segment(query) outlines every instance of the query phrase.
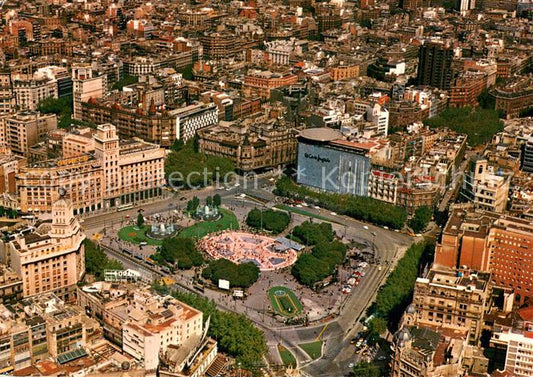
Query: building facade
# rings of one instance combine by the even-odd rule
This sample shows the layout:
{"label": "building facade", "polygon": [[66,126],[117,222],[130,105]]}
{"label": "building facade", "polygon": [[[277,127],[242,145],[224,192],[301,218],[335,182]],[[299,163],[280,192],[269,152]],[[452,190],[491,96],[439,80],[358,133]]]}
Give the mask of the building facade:
{"label": "building facade", "polygon": [[22,279],[8,266],[0,265],[0,304],[11,304],[16,302],[22,300],[23,294]]}
{"label": "building facade", "polygon": [[502,171],[495,171],[494,166],[490,165],[486,158],[473,157],[470,163],[469,170],[465,176],[462,194],[468,199],[473,202],[475,207],[484,210],[496,212],[503,212],[506,208],[509,194],[510,180],[510,176]]}
{"label": "building facade", "polygon": [[17,76],[13,78],[13,90],[18,108],[22,110],[30,110],[34,111],[37,110],[39,102],[49,97],[58,98],[58,90],[57,81],[50,79],[47,77],[33,77],[29,78]]}
{"label": "building facade", "polygon": [[481,335],[484,315],[488,308],[491,294],[489,273],[478,273],[468,270],[457,270],[445,268],[432,268],[427,276],[416,280],[412,304],[412,311],[408,310],[404,317],[404,324],[409,325],[431,326],[468,331],[470,344],[476,344]]}
{"label": "building facade", "polygon": [[302,131],[298,137],[298,170],[297,183],[327,191],[342,193],[348,193],[360,196],[366,196],[368,188],[368,178],[370,171],[370,161],[365,146],[343,140],[339,132],[327,128],[316,128]]}
{"label": "building facade", "polygon": [[43,114],[33,111],[24,111],[6,115],[0,117],[0,144],[9,148],[13,154],[20,156],[28,156],[30,148],[39,142],[43,140],[46,135],[51,131],[57,129],[57,116],[54,114]]}
{"label": "building facade", "polygon": [[453,54],[453,49],[449,46],[443,43],[428,41],[420,47],[419,56],[419,61],[417,77],[417,81],[419,85],[431,86],[443,90],[449,90],[453,76],[452,64]]}
{"label": "building facade", "polygon": [[137,138],[119,141],[115,127],[109,123],[98,126],[94,136],[94,154],[85,154],[69,158],[39,162],[22,168],[16,177],[17,187],[20,197],[21,210],[27,212],[49,212],[53,203],[58,197],[58,190],[66,187],[68,196],[72,203],[76,215],[130,206],[136,202],[149,200],[161,196],[164,183],[164,150],[157,145],[145,142]]}
{"label": "building facade", "polygon": [[34,296],[48,292],[52,292],[66,301],[71,300],[75,297],[76,284],[80,281],[85,272],[84,245],[85,236],[73,212],[72,202],[65,199],[59,199],[52,205],[52,222],[44,223],[37,227],[34,232],[19,236],[8,244],[8,252],[11,266],[22,280],[24,297]]}
{"label": "building facade", "polygon": [[242,122],[223,122],[219,125],[198,130],[198,140],[199,150],[205,154],[223,157],[230,159],[234,162],[236,169],[244,172],[287,165],[296,161],[297,144],[296,140],[297,130],[290,125],[281,122],[276,119],[267,119],[263,116],[255,120],[248,119]]}

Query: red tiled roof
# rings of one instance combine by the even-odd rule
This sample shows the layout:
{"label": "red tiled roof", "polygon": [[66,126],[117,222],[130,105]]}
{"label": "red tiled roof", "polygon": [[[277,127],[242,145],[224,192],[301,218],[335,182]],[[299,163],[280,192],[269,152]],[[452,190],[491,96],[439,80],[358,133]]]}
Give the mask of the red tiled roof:
{"label": "red tiled roof", "polygon": [[523,308],[518,310],[517,312],[520,317],[524,320],[529,321],[533,321],[533,306],[531,306],[529,307]]}

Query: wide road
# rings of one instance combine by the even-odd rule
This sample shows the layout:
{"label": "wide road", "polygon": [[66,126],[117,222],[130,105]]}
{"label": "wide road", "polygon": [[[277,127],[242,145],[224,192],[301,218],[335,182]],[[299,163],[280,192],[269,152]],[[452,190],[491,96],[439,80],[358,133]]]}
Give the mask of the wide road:
{"label": "wide road", "polygon": [[[342,376],[349,372],[348,364],[354,360],[354,348],[348,342],[362,326],[358,321],[373,300],[379,287],[384,281],[403,252],[415,239],[406,235],[361,222],[314,207],[303,207],[298,209],[321,217],[330,222],[338,235],[361,244],[374,245],[372,249],[379,264],[370,265],[359,286],[355,288],[344,303],[336,317],[326,322],[307,327],[266,326],[257,312],[248,312],[248,316],[264,331],[270,351],[268,359],[271,363],[280,363],[277,345],[281,344],[290,349],[297,359],[299,367],[312,376]],[[232,208],[241,222],[251,207],[263,206],[253,198],[263,198],[270,201],[264,205],[270,207],[275,204],[274,197],[267,187],[270,183],[266,177],[259,179],[257,187],[245,189],[243,184],[230,190],[209,188],[192,192],[171,193],[169,198],[121,212],[111,212],[84,219],[83,225],[88,235],[100,232],[111,224],[123,221],[127,215],[131,217],[135,217],[141,207],[146,215],[183,208],[187,200],[195,196],[201,199],[216,193],[221,195],[223,204]],[[299,346],[303,343],[311,342],[318,339],[324,341],[324,357],[313,362]],[[149,272],[141,261],[127,259],[125,265],[136,269],[143,268],[143,276]],[[220,309],[242,311],[244,308],[235,307],[231,302],[220,299],[217,303]],[[291,227],[310,219],[307,216],[293,213]],[[239,193],[245,193],[250,196],[240,198]],[[177,279],[187,283],[186,278]],[[206,291],[207,297],[211,296],[210,292]],[[190,290],[190,285],[185,287]]]}

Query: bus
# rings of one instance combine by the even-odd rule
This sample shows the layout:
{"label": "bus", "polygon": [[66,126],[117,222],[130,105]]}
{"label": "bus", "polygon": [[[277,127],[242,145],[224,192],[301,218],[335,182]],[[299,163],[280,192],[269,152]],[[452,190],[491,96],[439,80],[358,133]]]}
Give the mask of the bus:
{"label": "bus", "polygon": [[118,212],[127,210],[133,208],[133,203],[127,203],[129,204],[124,204],[117,207],[117,210]]}
{"label": "bus", "polygon": [[122,251],[124,253],[131,256],[133,255],[132,251],[131,251],[127,249],[123,248]]}

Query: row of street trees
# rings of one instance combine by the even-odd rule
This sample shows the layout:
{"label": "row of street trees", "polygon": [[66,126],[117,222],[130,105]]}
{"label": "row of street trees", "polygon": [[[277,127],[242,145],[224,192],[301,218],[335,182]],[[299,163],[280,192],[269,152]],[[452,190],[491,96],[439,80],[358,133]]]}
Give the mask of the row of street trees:
{"label": "row of street trees", "polygon": [[368,197],[356,196],[349,194],[340,194],[328,192],[320,192],[298,185],[287,176],[283,176],[277,181],[276,186],[275,193],[280,196],[297,199],[303,199],[321,206],[335,212],[349,216],[356,219],[365,221],[383,226],[387,226],[396,229],[401,229],[405,225],[408,215],[404,208],[387,203]]}
{"label": "row of street trees", "polygon": [[217,340],[218,344],[219,350],[235,358],[237,363],[241,363],[243,367],[252,371],[255,375],[264,364],[263,358],[268,349],[265,337],[263,332],[254,326],[251,320],[244,315],[231,312],[227,312],[218,310],[214,302],[195,294],[176,291],[171,294],[181,301],[203,312],[204,321],[210,318],[210,326],[208,332],[209,336]]}
{"label": "row of street trees", "polygon": [[246,224],[251,227],[260,230],[266,230],[274,234],[278,234],[286,229],[290,222],[290,217],[288,213],[283,211],[278,211],[271,209],[259,210],[261,209],[253,208],[248,214],[246,220]]}

